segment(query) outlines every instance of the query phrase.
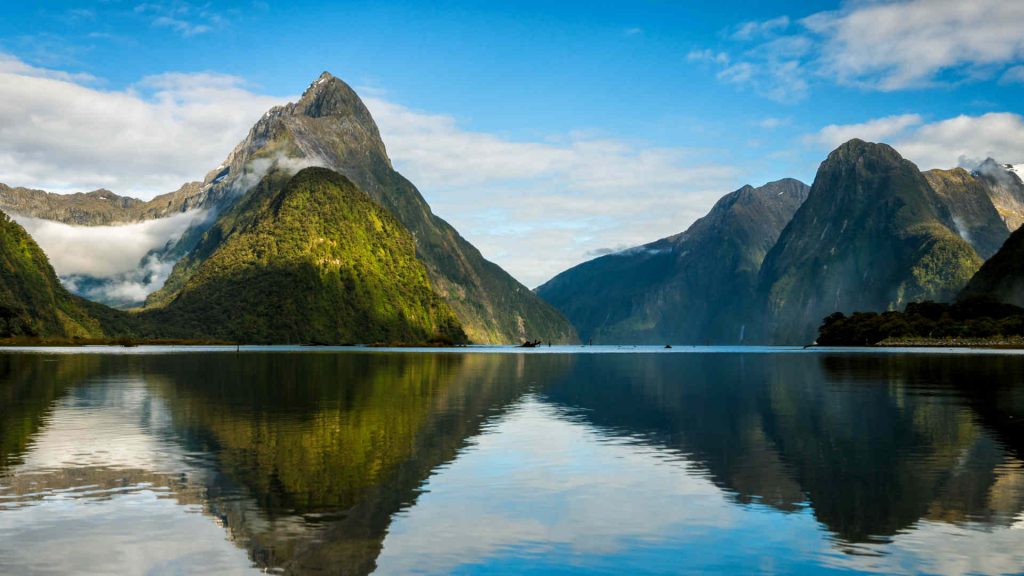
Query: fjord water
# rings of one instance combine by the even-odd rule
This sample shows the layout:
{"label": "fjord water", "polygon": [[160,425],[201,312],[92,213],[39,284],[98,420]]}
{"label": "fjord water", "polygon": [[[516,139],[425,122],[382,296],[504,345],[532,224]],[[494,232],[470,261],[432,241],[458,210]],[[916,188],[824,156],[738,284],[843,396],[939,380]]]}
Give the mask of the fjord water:
{"label": "fjord water", "polygon": [[632,351],[556,348],[534,351],[265,351],[86,350],[0,353],[0,573],[370,573],[693,573],[1018,573],[1024,568],[1024,358],[1015,354],[880,353],[714,350]]}

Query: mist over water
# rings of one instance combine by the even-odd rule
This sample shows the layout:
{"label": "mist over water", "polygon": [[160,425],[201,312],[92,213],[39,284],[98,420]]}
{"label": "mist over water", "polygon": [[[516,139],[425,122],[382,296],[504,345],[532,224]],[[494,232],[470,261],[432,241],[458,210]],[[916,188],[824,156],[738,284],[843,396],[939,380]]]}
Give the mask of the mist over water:
{"label": "mist over water", "polygon": [[261,571],[371,573],[581,573],[750,572],[1015,573],[1024,570],[1024,397],[1016,385],[1024,356],[1010,354],[862,353],[716,349],[676,353],[639,349],[575,353],[579,348],[555,348],[534,353],[247,350],[38,352],[0,354],[0,565],[14,573],[244,573]]}

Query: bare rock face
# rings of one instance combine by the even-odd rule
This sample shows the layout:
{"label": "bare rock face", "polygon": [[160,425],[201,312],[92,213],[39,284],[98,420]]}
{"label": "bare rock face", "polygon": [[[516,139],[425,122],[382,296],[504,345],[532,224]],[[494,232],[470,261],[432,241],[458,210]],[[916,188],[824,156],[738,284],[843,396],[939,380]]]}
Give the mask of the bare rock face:
{"label": "bare rock face", "polygon": [[1017,230],[1024,222],[1024,184],[1019,176],[1012,166],[999,164],[989,157],[972,172],[972,176],[985,182],[988,187],[988,193],[995,207],[1011,232]]}
{"label": "bare rock face", "polygon": [[[988,258],[998,250],[1011,232],[1006,221],[993,201],[997,193],[987,180],[960,168],[948,170],[930,170],[922,173],[950,213],[956,230],[964,240],[968,241],[983,258]],[[1023,215],[1016,212],[1004,206],[1004,213],[1016,217]]]}

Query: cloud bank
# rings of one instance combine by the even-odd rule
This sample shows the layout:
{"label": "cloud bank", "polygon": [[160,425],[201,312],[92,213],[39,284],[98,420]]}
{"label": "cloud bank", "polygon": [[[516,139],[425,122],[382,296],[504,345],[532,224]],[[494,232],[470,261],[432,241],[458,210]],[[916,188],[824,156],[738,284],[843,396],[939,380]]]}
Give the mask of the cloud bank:
{"label": "cloud bank", "polygon": [[725,34],[724,46],[718,49],[704,48],[689,52],[688,60],[717,68],[716,78],[780,102],[796,102],[806,98],[812,81],[823,80],[870,90],[892,91],[999,78],[1002,83],[1021,82],[1024,52],[1024,3],[1001,0],[893,0],[864,2],[847,2],[841,9],[816,13],[795,21],[785,16],[741,23]]}
{"label": "cloud bank", "polygon": [[364,99],[377,122],[395,166],[421,189],[435,212],[448,220],[486,255],[529,286],[535,286],[609,245],[634,246],[677,233],[704,214],[723,193],[737,187],[743,172],[718,150],[657,146],[583,133],[571,133],[540,141],[515,141],[490,134],[463,129],[452,116],[423,113],[377,98]]}
{"label": "cloud bank", "polygon": [[206,213],[202,211],[192,211],[164,218],[138,223],[113,226],[75,226],[53,221],[16,215],[11,216],[24,227],[45,252],[58,275],[87,275],[99,277],[109,277],[134,271],[145,256],[152,250],[164,247],[170,241],[176,240],[193,223],[202,219]]}
{"label": "cloud bank", "polygon": [[890,144],[905,157],[916,163],[922,170],[960,166],[972,168],[986,158],[991,157],[1002,163],[1024,163],[1024,116],[1013,113],[990,113],[978,116],[962,115],[943,120],[927,123],[920,116],[912,114],[879,118],[856,124],[830,125],[807,137],[804,141],[830,149],[852,138],[859,138],[870,141],[883,141]]}
{"label": "cloud bank", "polygon": [[184,182],[200,179],[240,141],[263,112],[286,99],[256,94],[246,89],[238,77],[210,73],[188,74],[170,73],[146,77],[125,90],[102,90],[91,86],[92,77],[32,67],[8,55],[0,55],[0,165],[0,182],[14,186],[21,185],[62,192],[107,188],[123,194],[147,197],[176,189]]}

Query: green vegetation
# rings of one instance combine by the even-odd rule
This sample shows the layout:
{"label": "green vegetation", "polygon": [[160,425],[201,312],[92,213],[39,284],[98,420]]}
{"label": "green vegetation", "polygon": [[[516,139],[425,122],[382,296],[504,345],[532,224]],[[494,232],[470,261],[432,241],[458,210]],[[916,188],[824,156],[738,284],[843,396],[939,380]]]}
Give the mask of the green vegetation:
{"label": "green vegetation", "polygon": [[219,342],[345,344],[353,343],[450,344],[466,343],[466,337],[452,309],[433,292],[426,270],[416,258],[414,239],[400,222],[342,176],[325,169],[307,169],[292,177],[275,170],[236,204],[203,237],[190,258],[180,264],[194,269],[168,306],[129,314],[70,295],[60,284],[44,253],[19,224],[0,214],[0,345],[73,345],[206,344]]}
{"label": "green vegetation", "polygon": [[194,250],[191,258],[178,266],[193,268],[179,293],[164,307],[142,312],[144,337],[202,338],[257,343],[300,343],[333,344],[389,342],[403,343],[461,343],[467,340],[451,308],[433,292],[424,266],[416,258],[414,239],[399,221],[341,175],[323,168],[307,168],[290,178],[278,171],[271,172],[208,231]]}
{"label": "green vegetation", "polygon": [[952,230],[957,228],[950,211],[917,168],[887,145],[853,140],[835,149],[821,165],[807,199],[766,257],[760,273],[760,293],[765,302],[765,340],[774,343],[805,343],[811,340],[822,317],[834,311],[870,310],[877,311],[896,310],[910,302],[951,300],[983,263],[972,246]]}
{"label": "green vegetation", "polygon": [[949,304],[928,301],[908,304],[903,312],[893,311],[881,313],[857,312],[849,316],[837,312],[825,318],[819,330],[817,344],[828,346],[869,346],[884,343],[925,343],[990,342],[994,344],[1017,341],[1024,335],[1024,308],[986,299],[971,299]]}
{"label": "green vegetation", "polygon": [[[907,304],[903,312],[891,311],[882,313],[856,312],[849,317],[837,311],[825,318],[820,328],[817,343],[821,345],[888,345],[911,344],[1021,346],[1024,342],[1024,269],[1024,229],[1019,229],[1010,236],[999,250],[981,266],[958,295],[954,304],[944,304],[927,301]],[[913,270],[915,280],[920,285],[955,285],[963,281],[963,274],[973,267],[973,257],[954,241],[942,240],[929,247],[929,256],[920,260]]]}
{"label": "green vegetation", "polygon": [[[415,245],[415,255],[425,268],[434,291],[453,309],[470,340],[480,343],[513,343],[528,339],[565,343],[578,341],[573,326],[553,308],[495,264],[488,261],[448,223],[434,214],[416,187],[393,168],[375,122],[359,96],[345,83],[325,72],[295,103],[273,108],[257,122],[246,139],[235,149],[226,161],[225,178],[218,186],[223,187],[249,170],[254,160],[268,162],[283,158],[301,161],[306,159],[341,173],[397,219],[412,235]],[[176,269],[163,289],[150,296],[147,307],[166,306],[185,285],[203,254],[195,254],[187,262]],[[189,247],[195,236],[187,234],[181,243]]]}
{"label": "green vegetation", "polygon": [[[62,287],[45,254],[23,228],[4,214],[0,213],[0,338],[19,337],[55,337],[62,338],[85,337],[102,337],[105,333],[100,321],[90,315],[90,311],[96,306],[70,294]],[[110,315],[112,320],[116,313]]]}

